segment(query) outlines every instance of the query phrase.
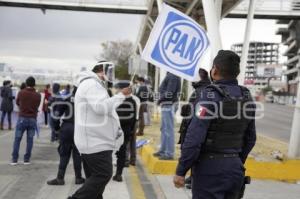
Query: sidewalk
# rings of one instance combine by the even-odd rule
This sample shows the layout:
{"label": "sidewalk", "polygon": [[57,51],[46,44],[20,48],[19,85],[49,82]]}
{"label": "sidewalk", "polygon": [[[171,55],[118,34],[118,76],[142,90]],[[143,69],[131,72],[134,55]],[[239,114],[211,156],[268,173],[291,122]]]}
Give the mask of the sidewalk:
{"label": "sidewalk", "polygon": [[[34,147],[32,155],[32,165],[22,165],[23,160],[22,159],[24,152],[26,139],[26,135],[24,135],[20,149],[20,160],[18,166],[11,166],[9,165],[11,157],[12,146],[14,135],[14,131],[1,131],[0,136],[0,199],[65,199],[73,193],[79,186],[75,185],[73,166],[72,160],[69,164],[65,179],[67,183],[63,186],[50,186],[45,183],[49,180],[55,178],[57,171],[59,157],[57,153],[57,144],[50,144],[50,129],[41,128],[40,139],[35,138],[34,143]],[[120,183],[112,181],[108,184],[104,194],[104,199],[145,199],[136,196],[141,188],[136,185],[137,178],[134,174],[134,170],[130,169],[124,169],[124,182]],[[133,192],[130,187],[135,187]]]}
{"label": "sidewalk", "polygon": [[[251,185],[247,186],[245,195],[244,199],[295,199],[299,199],[300,193],[300,185],[294,184],[290,184],[281,182],[269,181],[254,180]],[[175,189],[172,185],[172,176],[162,176],[158,175],[156,178],[159,184],[165,195],[165,199],[187,199],[191,198],[191,191],[186,189]]]}

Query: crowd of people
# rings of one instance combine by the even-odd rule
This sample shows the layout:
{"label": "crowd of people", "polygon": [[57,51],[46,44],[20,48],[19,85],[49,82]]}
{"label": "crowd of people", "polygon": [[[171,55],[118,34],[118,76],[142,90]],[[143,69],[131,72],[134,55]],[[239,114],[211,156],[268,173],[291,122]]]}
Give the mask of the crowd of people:
{"label": "crowd of people", "polygon": [[[118,182],[124,181],[122,176],[125,166],[136,166],[136,136],[144,135],[144,130],[149,111],[149,102],[155,101],[161,108],[161,141],[159,150],[152,155],[163,161],[175,160],[175,137],[174,118],[179,104],[181,93],[181,78],[171,73],[167,73],[159,88],[159,92],[156,100],[150,88],[146,85],[144,77],[136,77],[134,86],[130,81],[118,81],[113,84],[113,92],[111,84],[106,75],[105,62],[98,62],[91,71],[82,71],[76,79],[73,86],[68,85],[61,91],[61,84],[46,85],[42,95],[36,91],[34,78],[29,76],[16,98],[16,103],[19,109],[18,120],[16,125],[11,165],[18,165],[20,143],[25,132],[27,133],[27,145],[24,157],[24,164],[30,164],[31,154],[33,146],[33,138],[37,130],[37,116],[41,102],[46,126],[50,125],[51,135],[51,142],[59,141],[58,154],[60,159],[56,178],[48,181],[47,185],[65,185],[64,178],[67,166],[72,155],[74,164],[75,184],[83,184],[69,199],[100,199],[110,178]],[[193,199],[228,198],[237,199],[244,180],[245,171],[243,166],[256,141],[255,117],[255,105],[247,103],[252,101],[250,92],[244,87],[238,85],[237,78],[239,71],[240,58],[234,52],[221,50],[215,58],[210,73],[200,67],[199,74],[200,81],[192,83],[194,91],[190,97],[187,105],[182,106],[180,113],[183,118],[179,131],[180,135],[181,153],[173,183],[178,188],[187,185],[192,189]],[[6,116],[8,117],[9,129],[12,129],[11,115],[13,110],[13,102],[12,85],[10,81],[5,81],[1,90],[2,101],[1,106],[1,130]],[[116,172],[113,176],[113,155],[117,156]],[[232,116],[241,112],[247,114],[236,118]],[[190,178],[185,177],[189,170],[192,170]],[[245,105],[240,109],[236,108],[240,104]],[[82,166],[85,174],[85,180],[82,174]]]}
{"label": "crowd of people", "polygon": [[[1,109],[2,113],[1,120],[1,129],[3,129],[3,122],[6,116],[8,117],[9,127],[9,131],[13,129],[11,116],[14,109],[14,99],[18,109],[18,116],[15,128],[15,133],[11,163],[12,166],[19,164],[19,154],[20,144],[25,133],[27,135],[26,149],[22,164],[27,165],[31,164],[31,155],[33,147],[33,141],[35,134],[39,131],[38,114],[42,114],[45,127],[49,127],[51,142],[59,141],[58,154],[60,159],[56,178],[48,181],[47,185],[65,185],[64,177],[71,155],[73,159],[75,178],[75,184],[85,184],[74,194],[73,198],[92,198],[97,195],[99,199],[107,183],[110,179],[112,174],[112,152],[116,151],[115,155],[117,160],[116,165],[116,172],[112,179],[118,182],[123,182],[122,174],[124,167],[132,166],[136,166],[136,136],[144,135],[145,122],[144,121],[145,114],[148,114],[149,110],[147,105],[152,96],[150,87],[146,85],[144,77],[136,77],[134,86],[128,81],[114,82],[114,89],[110,86],[112,82],[106,81],[104,71],[105,66],[100,63],[90,71],[82,72],[73,86],[66,85],[62,91],[60,84],[56,83],[46,85],[44,89],[40,93],[36,87],[35,79],[29,76],[20,88],[19,92],[14,96],[11,81],[5,81],[1,90],[1,98],[2,96]],[[82,171],[82,166],[84,170],[86,179],[83,178]],[[84,106],[79,105],[83,102]]]}

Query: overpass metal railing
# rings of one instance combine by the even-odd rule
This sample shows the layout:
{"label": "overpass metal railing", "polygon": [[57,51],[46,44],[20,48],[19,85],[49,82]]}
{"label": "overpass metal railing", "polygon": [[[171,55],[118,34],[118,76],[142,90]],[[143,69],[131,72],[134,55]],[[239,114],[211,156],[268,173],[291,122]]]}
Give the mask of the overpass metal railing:
{"label": "overpass metal railing", "polygon": [[[295,4],[294,5],[295,0],[257,0],[255,11],[276,11],[280,12],[285,11],[292,11]],[[249,0],[243,0],[234,10],[234,12],[243,11],[247,11],[249,6]]]}
{"label": "overpass metal railing", "polygon": [[127,6],[142,7],[146,7],[147,5],[147,0],[4,0],[7,2],[22,3],[26,3],[45,4],[66,5],[89,6]]}

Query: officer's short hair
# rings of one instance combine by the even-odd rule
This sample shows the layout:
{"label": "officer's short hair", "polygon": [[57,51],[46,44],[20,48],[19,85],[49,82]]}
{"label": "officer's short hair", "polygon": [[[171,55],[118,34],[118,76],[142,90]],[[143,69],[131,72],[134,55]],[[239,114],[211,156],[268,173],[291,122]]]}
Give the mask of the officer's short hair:
{"label": "officer's short hair", "polygon": [[240,71],[240,58],[235,52],[228,50],[220,50],[215,58],[213,62],[214,66],[219,70],[220,74],[223,78],[230,79],[234,79],[239,75]]}
{"label": "officer's short hair", "polygon": [[103,63],[107,61],[99,61],[94,67],[92,70],[94,73],[100,73],[104,71],[104,64]]}

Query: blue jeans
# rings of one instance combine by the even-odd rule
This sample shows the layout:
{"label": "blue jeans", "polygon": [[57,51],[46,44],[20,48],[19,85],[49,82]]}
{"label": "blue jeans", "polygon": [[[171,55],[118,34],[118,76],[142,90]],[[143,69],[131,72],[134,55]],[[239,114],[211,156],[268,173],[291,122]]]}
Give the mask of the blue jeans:
{"label": "blue jeans", "polygon": [[159,152],[161,155],[162,156],[169,157],[173,158],[174,156],[175,147],[174,118],[175,114],[177,110],[177,105],[167,104],[165,104],[161,106],[161,144]]}
{"label": "blue jeans", "polygon": [[24,161],[30,161],[31,153],[33,146],[33,138],[35,134],[36,128],[37,127],[36,120],[35,118],[31,118],[19,117],[17,123],[15,132],[15,136],[13,148],[12,158],[13,162],[17,162],[19,157],[19,151],[20,145],[23,135],[26,130],[27,134],[27,143],[26,152],[24,156]]}

